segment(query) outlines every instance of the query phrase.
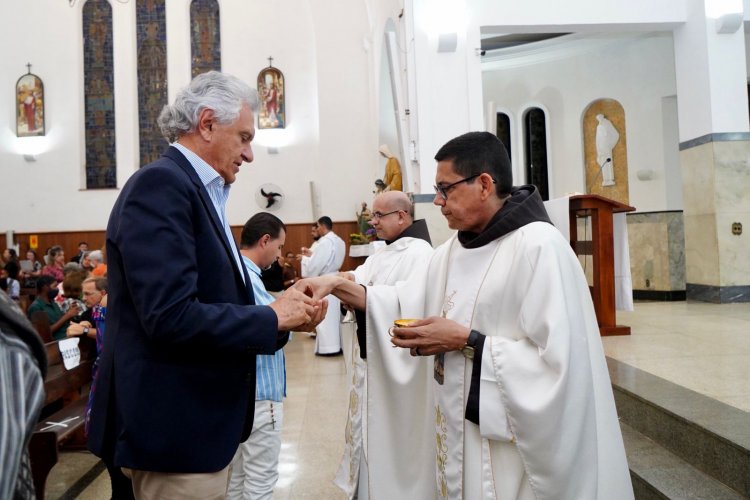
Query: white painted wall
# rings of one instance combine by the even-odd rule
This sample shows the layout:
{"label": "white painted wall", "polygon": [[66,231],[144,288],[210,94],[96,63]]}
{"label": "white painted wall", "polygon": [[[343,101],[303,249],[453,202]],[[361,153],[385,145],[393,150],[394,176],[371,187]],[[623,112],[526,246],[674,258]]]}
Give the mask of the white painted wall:
{"label": "white painted wall", "polygon": [[[270,55],[286,77],[287,127],[283,130],[259,130],[254,144],[255,162],[243,166],[228,203],[229,222],[239,226],[258,210],[253,194],[262,183],[273,182],[283,188],[287,198],[278,215],[289,223],[312,220],[309,181],[314,181],[320,194],[320,212],[337,220],[353,220],[360,201],[372,195],[372,174],[379,170],[376,90],[382,28],[387,17],[399,14],[397,1],[357,2],[294,0],[283,2],[248,2],[244,0],[221,0],[222,68],[255,86],[255,79]],[[0,83],[8,98],[0,100],[0,177],[5,195],[0,197],[0,231],[64,231],[103,229],[119,190],[85,190],[84,170],[81,2],[71,9],[64,0],[42,0],[31,2],[0,2],[0,41],[4,47],[0,63]],[[112,1],[114,20],[115,91],[118,187],[138,168],[137,91],[135,17],[135,0],[124,3]],[[12,94],[17,78],[26,72],[25,62],[32,62],[32,70],[45,84],[47,136],[41,138],[17,139]],[[189,0],[167,0],[168,74],[170,99],[190,80]],[[22,152],[38,152],[36,163],[27,163],[22,157]],[[267,146],[279,147],[279,155],[268,155]],[[34,23],[21,23],[19,19],[34,19]]]}
{"label": "white painted wall", "polygon": [[[515,184],[523,184],[522,112],[532,106],[542,107],[547,114],[551,197],[571,192],[585,192],[582,127],[583,114],[587,106],[596,99],[611,98],[620,102],[625,110],[630,193],[630,203],[640,211],[679,209],[681,182],[670,177],[673,165],[665,165],[662,98],[675,94],[672,38],[668,33],[644,38],[603,38],[597,43],[578,43],[571,41],[567,50],[559,50],[557,57],[532,57],[511,59],[495,63],[486,63],[487,68],[483,75],[484,100],[512,113],[515,126],[513,156]],[[641,181],[636,177],[636,171],[649,168],[655,172],[653,180]],[[675,153],[678,144],[671,143]]]}

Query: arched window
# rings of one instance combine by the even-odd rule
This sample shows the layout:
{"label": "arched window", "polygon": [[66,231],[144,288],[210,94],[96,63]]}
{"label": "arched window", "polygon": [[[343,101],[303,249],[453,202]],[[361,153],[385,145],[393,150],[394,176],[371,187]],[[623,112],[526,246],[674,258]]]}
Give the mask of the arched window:
{"label": "arched window", "polygon": [[88,0],[83,7],[82,12],[83,22],[84,64],[85,153],[86,189],[115,188],[117,183],[116,168],[113,51],[112,7],[107,0]]}
{"label": "arched window", "polygon": [[548,174],[546,122],[546,117],[544,111],[539,108],[530,108],[525,112],[523,121],[524,127],[525,162],[526,182],[535,185],[539,190],[541,196],[544,201],[549,200]]}
{"label": "arched window", "polygon": [[191,23],[191,65],[192,77],[211,70],[221,71],[219,5],[216,0],[193,0],[190,7]]}
{"label": "arched window", "polygon": [[512,158],[511,145],[511,126],[510,117],[506,113],[498,112],[496,115],[496,135],[504,145],[510,158]]}
{"label": "arched window", "polygon": [[162,136],[157,123],[158,116],[167,101],[166,42],[165,13],[165,0],[137,0],[136,10],[138,84],[139,122],[139,146],[141,167],[159,158],[166,148],[167,142]]}

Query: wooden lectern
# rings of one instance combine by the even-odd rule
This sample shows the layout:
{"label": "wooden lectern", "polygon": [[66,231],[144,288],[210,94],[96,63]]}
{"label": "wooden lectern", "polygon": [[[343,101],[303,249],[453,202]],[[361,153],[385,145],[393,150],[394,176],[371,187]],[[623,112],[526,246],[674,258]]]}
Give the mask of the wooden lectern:
{"label": "wooden lectern", "polygon": [[[590,289],[592,296],[601,336],[622,335],[630,335],[630,327],[616,324],[614,264],[613,223],[613,213],[635,211],[634,207],[597,195],[577,195],[569,197],[570,239],[571,245],[576,255],[591,255],[593,260],[593,285]],[[578,241],[578,235],[576,218],[581,216],[590,216],[592,223],[592,241]]]}

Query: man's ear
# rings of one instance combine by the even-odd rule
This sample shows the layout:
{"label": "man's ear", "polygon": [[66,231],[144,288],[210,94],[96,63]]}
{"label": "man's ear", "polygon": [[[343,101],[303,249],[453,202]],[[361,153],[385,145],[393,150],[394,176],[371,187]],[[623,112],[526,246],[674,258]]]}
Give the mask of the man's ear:
{"label": "man's ear", "polygon": [[486,199],[495,193],[495,184],[493,180],[492,176],[485,172],[486,173],[482,173],[478,179],[482,184],[482,199]]}
{"label": "man's ear", "polygon": [[204,108],[199,115],[197,130],[198,132],[204,140],[209,141],[211,140],[213,133],[213,127],[215,123],[215,114],[213,109]]}

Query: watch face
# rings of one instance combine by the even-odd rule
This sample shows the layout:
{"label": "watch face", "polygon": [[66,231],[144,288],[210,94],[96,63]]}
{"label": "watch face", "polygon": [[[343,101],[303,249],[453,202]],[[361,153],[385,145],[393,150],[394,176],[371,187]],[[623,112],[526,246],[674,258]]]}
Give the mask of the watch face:
{"label": "watch face", "polygon": [[474,357],[475,351],[474,347],[468,346],[464,346],[461,350],[462,354],[467,358],[469,359],[473,359]]}

